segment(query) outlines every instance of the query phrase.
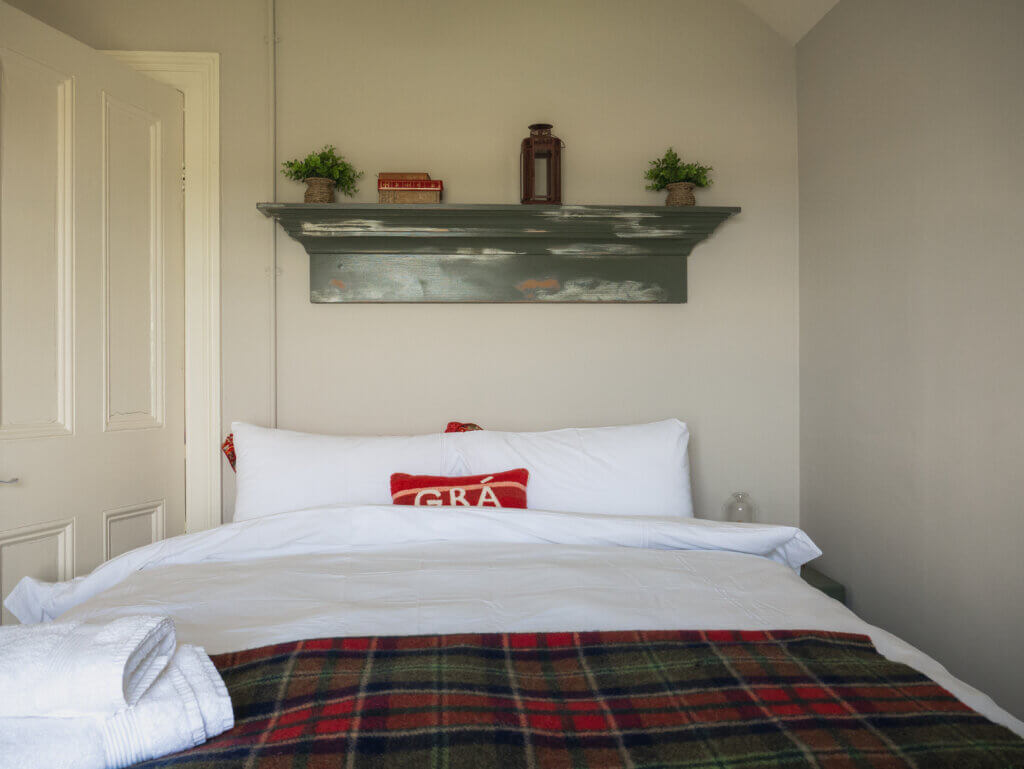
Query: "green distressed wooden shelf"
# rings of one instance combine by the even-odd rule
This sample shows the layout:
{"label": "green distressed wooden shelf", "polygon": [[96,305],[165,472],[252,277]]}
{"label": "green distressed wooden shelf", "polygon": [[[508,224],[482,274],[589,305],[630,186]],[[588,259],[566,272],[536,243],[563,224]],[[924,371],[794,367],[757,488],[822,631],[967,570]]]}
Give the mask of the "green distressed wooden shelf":
{"label": "green distressed wooden shelf", "polygon": [[355,302],[686,302],[686,257],[726,219],[741,210],[737,207],[479,205],[319,204],[259,203],[258,210],[278,221],[289,235],[304,246],[310,257],[310,300],[316,303]]}

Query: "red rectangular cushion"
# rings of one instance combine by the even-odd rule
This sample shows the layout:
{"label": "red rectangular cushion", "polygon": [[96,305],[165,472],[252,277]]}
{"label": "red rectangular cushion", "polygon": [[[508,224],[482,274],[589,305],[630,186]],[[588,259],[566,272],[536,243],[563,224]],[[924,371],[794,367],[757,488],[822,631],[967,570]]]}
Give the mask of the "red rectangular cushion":
{"label": "red rectangular cushion", "polygon": [[524,467],[494,474],[457,477],[414,475],[395,473],[391,475],[391,491],[394,504],[418,506],[475,506],[525,509],[527,505],[526,489],[529,476],[528,470]]}

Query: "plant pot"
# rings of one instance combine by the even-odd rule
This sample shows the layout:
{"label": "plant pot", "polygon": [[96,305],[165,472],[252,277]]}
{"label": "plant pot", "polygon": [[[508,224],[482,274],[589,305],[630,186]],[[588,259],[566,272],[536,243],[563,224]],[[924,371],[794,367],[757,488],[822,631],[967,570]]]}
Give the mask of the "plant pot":
{"label": "plant pot", "polygon": [[695,184],[687,182],[678,182],[667,185],[668,194],[666,200],[666,206],[692,206],[696,204],[694,192]]}
{"label": "plant pot", "polygon": [[304,198],[304,203],[335,203],[335,182],[331,179],[316,177],[311,177],[304,180],[307,186]]}

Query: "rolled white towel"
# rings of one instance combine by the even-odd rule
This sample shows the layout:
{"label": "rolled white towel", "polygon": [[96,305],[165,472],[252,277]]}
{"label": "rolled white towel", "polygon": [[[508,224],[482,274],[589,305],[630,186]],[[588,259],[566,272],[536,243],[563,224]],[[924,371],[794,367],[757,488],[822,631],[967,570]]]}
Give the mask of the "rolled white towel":
{"label": "rolled white towel", "polygon": [[0,769],[27,769],[32,766],[53,769],[115,769],[194,747],[232,727],[234,722],[229,695],[220,676],[203,650],[198,647],[182,646],[174,655],[167,667],[136,705],[109,717],[51,718],[0,718]]}
{"label": "rolled white towel", "polygon": [[179,649],[165,672],[137,705],[105,720],[102,732],[107,767],[119,767],[193,747],[231,728],[234,722],[230,697],[220,675],[202,648],[186,645]]}
{"label": "rolled white towel", "polygon": [[137,703],[167,665],[176,645],[174,626],[169,617],[133,616],[118,619],[105,625],[62,622],[0,628],[0,717],[74,717],[86,715],[109,715]]}

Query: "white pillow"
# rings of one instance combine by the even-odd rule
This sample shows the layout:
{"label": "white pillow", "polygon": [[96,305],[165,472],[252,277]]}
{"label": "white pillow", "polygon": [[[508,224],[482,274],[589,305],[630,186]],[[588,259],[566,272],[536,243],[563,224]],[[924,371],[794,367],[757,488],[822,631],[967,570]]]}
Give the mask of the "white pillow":
{"label": "white pillow", "polygon": [[499,432],[486,430],[444,435],[447,444],[459,457],[467,475],[496,472],[519,467],[526,467],[530,473],[527,495],[529,508],[541,510],[626,515],[671,516],[693,517],[687,448],[689,435],[686,425],[678,420],[671,419],[648,424],[612,427],[572,429],[530,433]]}
{"label": "white pillow", "polygon": [[260,427],[235,421],[232,426],[236,456],[237,490],[234,520],[238,521],[277,513],[327,505],[362,504],[391,504],[390,475],[396,472],[437,475],[464,475],[454,458],[445,462],[442,435],[372,437],[319,435]]}

